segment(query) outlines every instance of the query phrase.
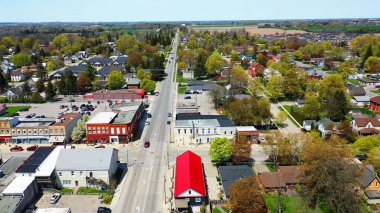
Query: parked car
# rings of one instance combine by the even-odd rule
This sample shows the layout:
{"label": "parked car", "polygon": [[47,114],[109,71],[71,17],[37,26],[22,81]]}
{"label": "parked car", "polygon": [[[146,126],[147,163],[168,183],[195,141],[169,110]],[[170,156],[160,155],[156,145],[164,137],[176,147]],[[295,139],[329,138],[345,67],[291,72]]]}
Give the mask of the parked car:
{"label": "parked car", "polygon": [[15,146],[11,148],[10,149],[11,152],[17,152],[25,150],[20,146],[16,146],[18,145]]}
{"label": "parked car", "polygon": [[147,148],[151,147],[150,146],[150,142],[149,141],[145,141],[144,143],[144,147]]}
{"label": "parked car", "polygon": [[159,92],[155,92],[155,96],[159,96]]}
{"label": "parked car", "polygon": [[172,123],[168,120],[167,123],[168,124]]}
{"label": "parked car", "polygon": [[9,116],[11,117],[20,116],[20,114],[18,113],[14,113]]}
{"label": "parked car", "polygon": [[172,115],[169,111],[168,113],[168,117],[171,117]]}
{"label": "parked car", "polygon": [[71,100],[68,101],[70,102],[75,102],[75,99],[71,99]]}
{"label": "parked car", "polygon": [[185,97],[183,98],[185,99],[191,99],[191,96],[187,96]]}
{"label": "parked car", "polygon": [[152,116],[151,112],[150,114],[149,112],[147,115],[148,118],[151,118]]}
{"label": "parked car", "polygon": [[145,124],[146,125],[150,125],[150,121],[146,121]]}
{"label": "parked car", "polygon": [[30,115],[28,115],[24,118],[32,118],[32,116]]}
{"label": "parked car", "polygon": [[49,202],[52,204],[53,204],[57,203],[61,196],[61,194],[59,193],[54,193],[52,197],[51,197]]}
{"label": "parked car", "polygon": [[99,146],[95,146],[95,148],[105,148],[105,146],[103,145],[97,145]]}
{"label": "parked car", "polygon": [[38,149],[38,146],[36,145],[28,147],[27,146],[27,151],[34,151]]}
{"label": "parked car", "polygon": [[110,208],[104,207],[98,207],[97,213],[111,213],[112,212]]}
{"label": "parked car", "polygon": [[60,108],[61,109],[65,108],[65,105],[60,105],[59,109]]}
{"label": "parked car", "polygon": [[87,115],[91,115],[91,112],[86,112]]}

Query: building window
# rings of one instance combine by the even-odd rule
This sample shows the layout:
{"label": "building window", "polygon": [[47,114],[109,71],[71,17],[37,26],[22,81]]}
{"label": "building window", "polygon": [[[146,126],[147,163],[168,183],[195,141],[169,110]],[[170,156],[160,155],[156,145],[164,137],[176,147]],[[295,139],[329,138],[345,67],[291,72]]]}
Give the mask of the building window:
{"label": "building window", "polygon": [[209,138],[207,138],[207,143],[209,143]]}
{"label": "building window", "polygon": [[208,134],[210,134],[210,128],[208,128]]}
{"label": "building window", "polygon": [[197,198],[196,197],[195,202],[200,203],[201,202],[201,198]]}
{"label": "building window", "polygon": [[224,131],[225,136],[226,135],[226,131]]}
{"label": "building window", "polygon": [[231,136],[233,133],[233,131],[231,131]]}
{"label": "building window", "polygon": [[74,171],[71,171],[71,175],[74,175]]}
{"label": "building window", "polygon": [[57,173],[60,175],[58,176],[62,176],[62,172]]}
{"label": "building window", "polygon": [[90,177],[93,177],[93,173],[91,171],[90,173]]}
{"label": "building window", "polygon": [[184,134],[186,134],[187,130],[188,129],[184,129]]}
{"label": "building window", "polygon": [[83,174],[83,171],[80,171],[80,176],[84,175]]}
{"label": "building window", "polygon": [[203,129],[202,129],[202,133],[203,135],[205,130]]}
{"label": "building window", "polygon": [[71,180],[63,180],[63,185],[71,185]]}
{"label": "building window", "polygon": [[217,129],[215,127],[214,129],[214,133],[216,134],[217,133]]}
{"label": "building window", "polygon": [[196,129],[196,133],[198,134],[199,133],[199,129]]}
{"label": "building window", "polygon": [[178,129],[178,133],[179,135],[181,131],[180,130],[182,129]]}
{"label": "building window", "polygon": [[191,195],[191,190],[189,190],[189,195]]}
{"label": "building window", "polygon": [[88,134],[92,134],[92,133],[91,129],[88,129]]}
{"label": "building window", "polygon": [[190,134],[192,134],[192,129],[190,129]]}

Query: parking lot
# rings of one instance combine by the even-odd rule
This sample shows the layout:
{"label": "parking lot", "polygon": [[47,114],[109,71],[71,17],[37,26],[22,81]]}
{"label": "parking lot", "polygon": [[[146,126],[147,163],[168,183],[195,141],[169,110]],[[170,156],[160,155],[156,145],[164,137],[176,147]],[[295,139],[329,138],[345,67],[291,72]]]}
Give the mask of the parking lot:
{"label": "parking lot", "polygon": [[202,94],[178,94],[177,98],[177,102],[182,102],[195,103],[197,107],[198,105],[199,107],[199,112],[203,115],[216,115],[218,114],[215,108],[214,104],[211,98],[207,92],[203,92]]}
{"label": "parking lot", "polygon": [[53,194],[54,193],[49,191],[45,192],[45,190],[43,195],[37,203],[36,206],[38,208],[71,208],[72,213],[92,213],[97,212],[97,208],[101,206],[107,206],[107,205],[100,203],[99,196],[100,195],[62,195],[58,202],[55,204],[50,204],[49,200]]}

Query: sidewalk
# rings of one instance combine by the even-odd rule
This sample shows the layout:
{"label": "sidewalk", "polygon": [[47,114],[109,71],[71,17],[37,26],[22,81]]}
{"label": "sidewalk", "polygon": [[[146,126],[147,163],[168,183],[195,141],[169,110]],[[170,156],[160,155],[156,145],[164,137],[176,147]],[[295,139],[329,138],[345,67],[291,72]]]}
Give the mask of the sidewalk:
{"label": "sidewalk", "polygon": [[113,210],[111,211],[115,211],[118,204],[123,191],[126,192],[124,191],[125,185],[126,185],[131,182],[132,181],[130,181],[126,183],[127,180],[131,178],[129,174],[132,172],[133,168],[128,166],[128,169],[123,179],[118,186],[115,191],[114,196],[111,203],[110,208]]}
{"label": "sidewalk", "polygon": [[162,207],[162,212],[165,213],[170,213],[172,208],[176,207],[175,206],[174,199],[174,166],[172,166],[168,169],[166,169],[165,177],[164,181],[164,185],[165,199],[164,203]]}

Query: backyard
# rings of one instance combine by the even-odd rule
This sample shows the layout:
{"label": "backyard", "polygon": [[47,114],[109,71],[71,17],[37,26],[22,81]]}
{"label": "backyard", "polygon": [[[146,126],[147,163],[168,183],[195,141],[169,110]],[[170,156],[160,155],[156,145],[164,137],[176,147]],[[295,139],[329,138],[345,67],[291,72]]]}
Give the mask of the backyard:
{"label": "backyard", "polygon": [[[314,209],[309,208],[303,198],[299,196],[286,196],[284,195],[280,198],[282,198],[282,208],[283,208],[282,212],[285,213],[300,212],[321,213],[326,212],[328,211],[323,210],[318,207]],[[267,207],[269,207],[270,212],[279,212],[278,207],[279,196],[276,194],[267,194],[263,195],[267,205]]]}
{"label": "backyard", "polygon": [[184,94],[187,88],[187,87],[188,86],[184,85],[179,84],[178,87],[178,93],[180,94]]}
{"label": "backyard", "polygon": [[8,117],[17,112],[21,110],[26,108],[28,109],[32,108],[29,106],[7,106],[6,109],[6,114],[5,114],[1,116],[0,117]]}

